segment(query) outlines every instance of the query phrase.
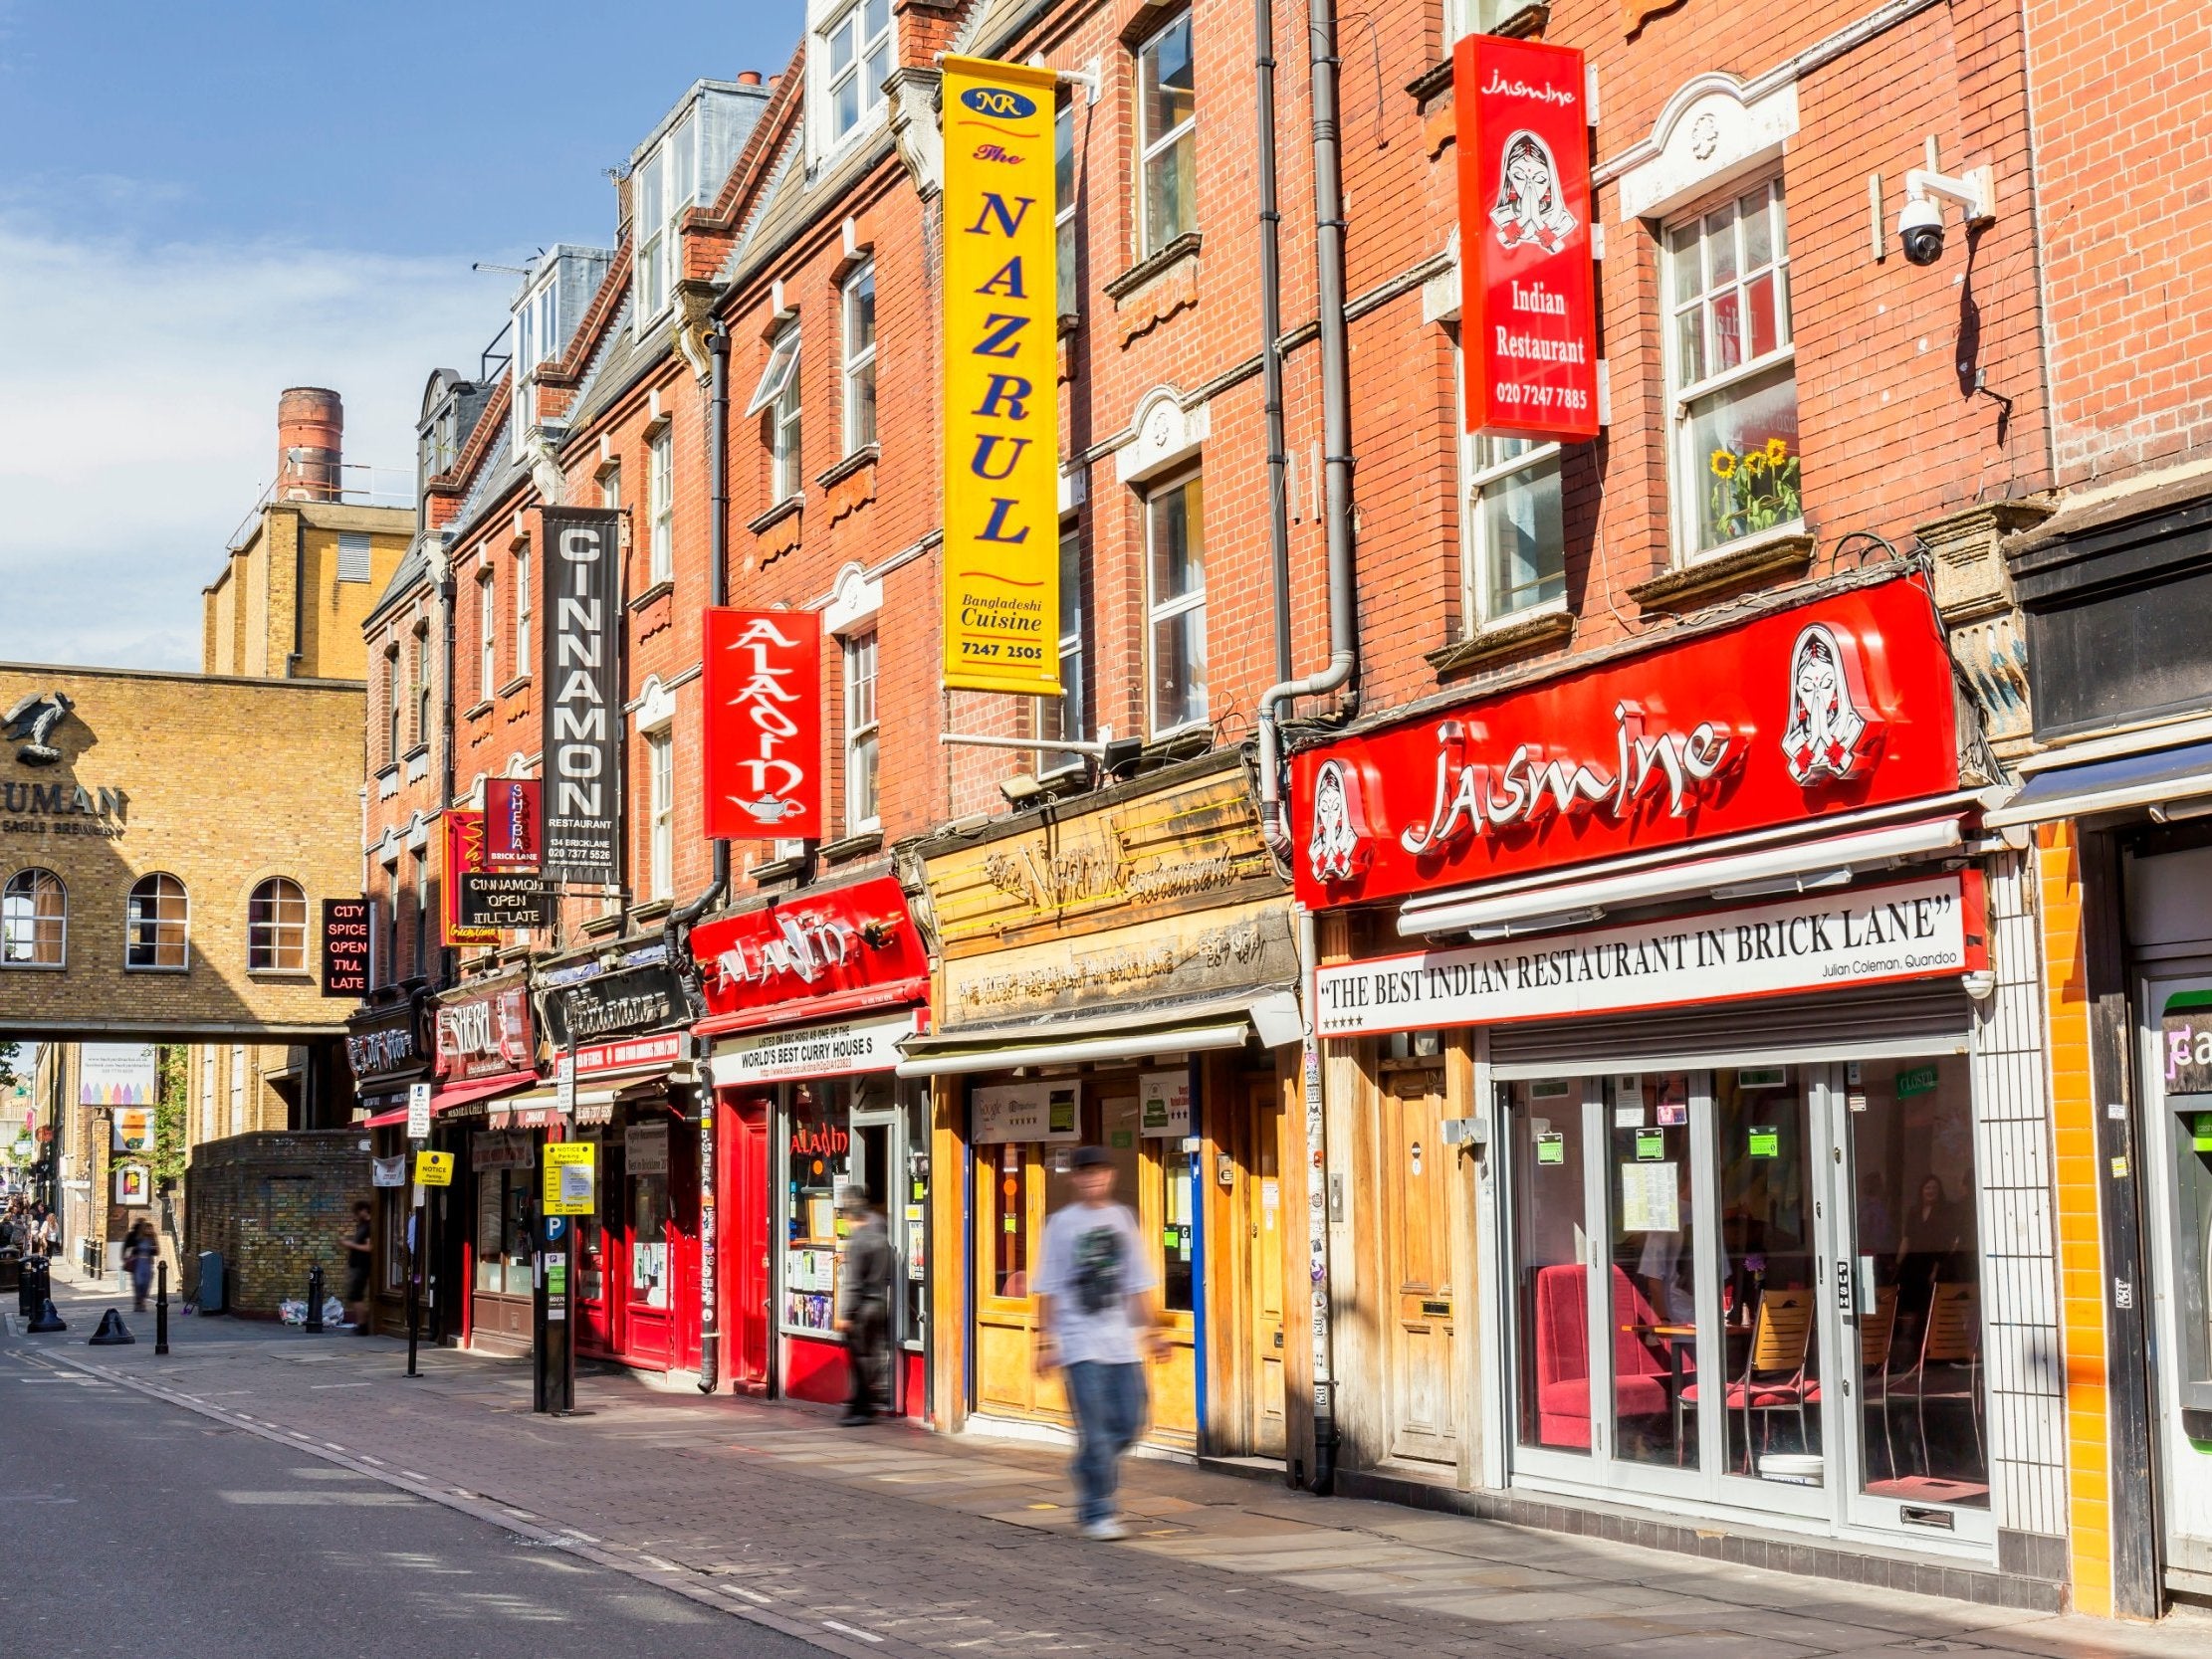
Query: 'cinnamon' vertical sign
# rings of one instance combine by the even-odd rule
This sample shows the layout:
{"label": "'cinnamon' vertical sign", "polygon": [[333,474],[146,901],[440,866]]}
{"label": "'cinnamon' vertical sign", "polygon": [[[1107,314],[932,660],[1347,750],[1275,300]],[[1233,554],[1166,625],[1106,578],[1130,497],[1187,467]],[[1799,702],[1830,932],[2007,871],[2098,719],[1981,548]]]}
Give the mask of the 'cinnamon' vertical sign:
{"label": "'cinnamon' vertical sign", "polygon": [[1518,39],[1473,34],[1458,41],[1454,61],[1460,203],[1461,310],[1467,431],[1485,435],[1568,441],[1593,439],[1600,430],[1585,61],[1580,51]]}

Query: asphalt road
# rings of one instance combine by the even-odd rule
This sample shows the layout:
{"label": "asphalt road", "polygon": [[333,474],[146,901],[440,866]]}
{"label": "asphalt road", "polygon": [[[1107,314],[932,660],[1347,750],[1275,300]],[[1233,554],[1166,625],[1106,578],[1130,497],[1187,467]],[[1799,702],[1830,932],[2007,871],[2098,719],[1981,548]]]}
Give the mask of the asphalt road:
{"label": "asphalt road", "polygon": [[597,1659],[642,1652],[664,1659],[735,1655],[818,1659],[821,1650],[258,1437],[49,1363],[0,1338],[0,1654],[36,1659],[126,1654],[149,1659]]}

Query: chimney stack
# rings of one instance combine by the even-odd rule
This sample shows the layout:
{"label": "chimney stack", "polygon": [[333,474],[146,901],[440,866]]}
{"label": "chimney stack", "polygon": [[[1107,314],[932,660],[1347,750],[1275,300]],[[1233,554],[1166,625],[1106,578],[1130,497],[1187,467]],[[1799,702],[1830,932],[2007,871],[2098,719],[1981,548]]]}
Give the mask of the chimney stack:
{"label": "chimney stack", "polygon": [[281,393],[279,411],[279,463],[274,498],[281,501],[334,501],[339,499],[343,416],[340,394],[325,388],[295,387]]}
{"label": "chimney stack", "polygon": [[762,85],[763,79],[761,72],[757,70],[747,70],[739,73],[736,78],[738,85],[748,87],[758,87]]}

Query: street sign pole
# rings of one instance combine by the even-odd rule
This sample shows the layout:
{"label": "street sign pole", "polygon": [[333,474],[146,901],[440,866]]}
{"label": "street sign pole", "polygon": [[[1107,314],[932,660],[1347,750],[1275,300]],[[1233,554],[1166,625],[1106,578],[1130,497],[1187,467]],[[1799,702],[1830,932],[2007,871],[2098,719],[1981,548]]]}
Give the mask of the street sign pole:
{"label": "street sign pole", "polygon": [[406,1319],[408,1340],[406,1377],[419,1377],[418,1348],[421,1318],[420,1280],[422,1259],[420,1233],[425,1210],[425,1188],[419,1177],[419,1157],[426,1145],[430,1128],[432,1087],[427,1081],[410,1085],[407,1123],[411,1183],[411,1201],[405,1224],[407,1251]]}

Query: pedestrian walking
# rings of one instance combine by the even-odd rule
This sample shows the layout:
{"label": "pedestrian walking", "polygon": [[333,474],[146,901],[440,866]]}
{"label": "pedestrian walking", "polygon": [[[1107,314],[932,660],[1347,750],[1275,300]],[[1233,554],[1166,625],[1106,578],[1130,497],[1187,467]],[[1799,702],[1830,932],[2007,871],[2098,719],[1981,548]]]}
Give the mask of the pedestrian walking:
{"label": "pedestrian walking", "polygon": [[366,1199],[358,1199],[353,1203],[351,1225],[337,1236],[345,1252],[346,1275],[343,1300],[346,1319],[358,1337],[370,1335],[367,1302],[373,1255],[372,1244],[372,1207]]}
{"label": "pedestrian walking", "polygon": [[61,1227],[58,1214],[52,1207],[45,1207],[39,1221],[38,1232],[39,1253],[43,1256],[50,1258],[56,1254],[60,1246]]}
{"label": "pedestrian walking", "polygon": [[1056,1211],[1045,1224],[1038,1284],[1040,1330],[1035,1364],[1039,1374],[1057,1367],[1075,1419],[1078,1449],[1072,1466],[1082,1537],[1113,1542],[1128,1536],[1115,1510],[1119,1460],[1143,1428],[1150,1402],[1143,1364],[1164,1352],[1153,1296],[1157,1283],[1132,1210],[1114,1199],[1115,1170],[1106,1148],[1086,1145],[1074,1149],[1071,1172],[1078,1200]]}
{"label": "pedestrian walking", "polygon": [[895,1268],[885,1215],[872,1193],[860,1186],[848,1186],[838,1198],[849,1223],[838,1274],[835,1328],[846,1340],[849,1380],[848,1404],[840,1425],[857,1426],[870,1422],[876,1413],[889,1408],[888,1392],[879,1379],[888,1379],[888,1302]]}
{"label": "pedestrian walking", "polygon": [[123,1242],[122,1253],[125,1268],[128,1274],[135,1312],[145,1313],[159,1251],[157,1235],[150,1221],[141,1219],[132,1224]]}

